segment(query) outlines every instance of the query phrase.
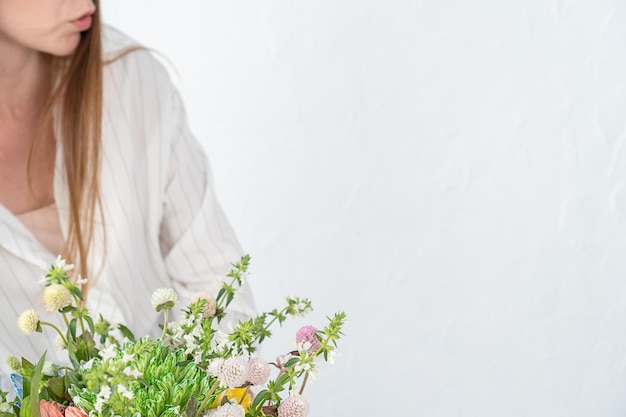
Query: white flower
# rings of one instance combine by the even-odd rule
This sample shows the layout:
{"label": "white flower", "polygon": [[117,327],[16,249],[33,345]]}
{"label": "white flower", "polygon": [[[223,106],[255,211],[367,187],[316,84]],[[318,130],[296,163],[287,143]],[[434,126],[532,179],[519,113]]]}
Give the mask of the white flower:
{"label": "white flower", "polygon": [[336,352],[335,350],[331,350],[328,354],[327,361],[329,364],[333,365],[335,360]]}
{"label": "white flower", "polygon": [[79,288],[81,287],[88,282],[88,280],[87,278],[83,278],[79,273],[78,280],[77,278],[76,284]]}
{"label": "white flower", "polygon": [[92,368],[94,360],[94,358],[92,358],[82,364],[82,368],[86,370],[88,370]]}
{"label": "white flower", "polygon": [[123,352],[122,362],[125,363],[125,364],[134,360],[135,356],[134,354],[130,354],[125,352]]}
{"label": "white flower", "polygon": [[142,373],[139,371],[135,369],[133,369],[127,366],[127,367],[124,368],[122,372],[128,376],[138,378],[142,376]]}
{"label": "white flower", "polygon": [[299,372],[306,371],[311,371],[313,368],[311,363],[304,363],[300,362],[294,366],[294,369]]}
{"label": "white flower", "polygon": [[117,390],[120,395],[129,399],[133,399],[134,398],[134,394],[124,386],[122,385],[118,385],[117,388]]}
{"label": "white flower", "polygon": [[69,289],[64,286],[60,284],[53,284],[45,288],[43,295],[43,302],[44,306],[48,312],[54,312],[59,310],[71,304],[72,300],[72,296]]}
{"label": "white flower", "polygon": [[182,336],[183,341],[184,340],[186,348],[185,353],[189,354],[195,352],[198,347],[198,340],[201,336],[201,331],[200,327],[194,327],[192,331],[188,334]]}
{"label": "white flower", "polygon": [[8,403],[4,402],[5,403],[0,404],[0,412],[5,413],[12,413],[13,411],[13,410],[12,406]]}
{"label": "white flower", "polygon": [[111,389],[110,387],[105,385],[106,386],[102,386],[100,391],[97,395],[97,398],[94,407],[98,412],[102,412],[103,407],[109,399],[111,395]]}
{"label": "white flower", "polygon": [[241,386],[247,382],[248,376],[248,360],[242,356],[237,356],[226,359],[220,368],[217,377],[222,386],[227,386],[230,388],[235,388]]}
{"label": "white flower", "polygon": [[248,382],[254,385],[262,385],[266,383],[270,375],[270,368],[268,364],[264,359],[260,358],[254,358],[249,361],[249,369]]}
{"label": "white flower", "polygon": [[106,401],[104,398],[98,397],[97,397],[96,401],[94,404],[94,408],[99,412],[101,412],[104,405],[105,405]]}
{"label": "white flower", "polygon": [[214,335],[211,341],[210,345],[212,352],[224,352],[230,349],[232,343],[229,339],[228,334],[221,330],[217,330]]}
{"label": "white flower", "polygon": [[100,350],[99,354],[103,361],[105,361],[114,357],[117,355],[116,349],[115,345],[112,344]]}
{"label": "white flower", "polygon": [[178,301],[178,296],[175,291],[171,288],[161,288],[154,291],[151,297],[151,303],[153,307],[157,312],[166,309],[170,309],[174,307]]}
{"label": "white flower", "polygon": [[312,346],[311,342],[307,341],[304,341],[300,342],[295,342],[293,343],[296,348],[300,354],[301,356],[308,355]]}
{"label": "white flower", "polygon": [[62,350],[67,348],[66,342],[65,341],[61,335],[57,335],[55,339],[54,344],[57,349]]}
{"label": "white flower", "polygon": [[105,385],[103,386],[102,386],[100,391],[98,394],[99,397],[101,397],[105,399],[109,399],[111,395],[111,387],[106,385]]}
{"label": "white flower", "polygon": [[55,261],[54,266],[59,269],[66,271],[66,272],[71,270],[75,268],[73,264],[67,264],[65,260],[60,256],[62,255],[58,255]]}
{"label": "white flower", "polygon": [[52,377],[56,376],[58,373],[58,369],[57,365],[52,362],[48,361],[45,361],[42,370],[43,375],[49,376]]}
{"label": "white flower", "polygon": [[220,374],[221,368],[224,363],[224,359],[222,358],[217,358],[210,361],[206,371],[210,376],[216,377]]}
{"label": "white flower", "polygon": [[27,335],[37,331],[40,325],[39,317],[36,311],[32,309],[28,309],[21,314],[18,318],[18,326],[21,332]]}
{"label": "white flower", "polygon": [[218,407],[209,414],[210,417],[244,417],[245,411],[241,405],[237,404],[230,403],[226,403],[223,405]]}

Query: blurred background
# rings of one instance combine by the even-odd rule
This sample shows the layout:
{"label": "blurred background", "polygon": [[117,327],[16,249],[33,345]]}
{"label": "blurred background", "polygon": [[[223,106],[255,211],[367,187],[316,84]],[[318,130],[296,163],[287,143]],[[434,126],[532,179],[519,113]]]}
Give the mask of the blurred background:
{"label": "blurred background", "polygon": [[494,417],[622,416],[626,414],[626,32],[626,2],[615,0],[267,0],[214,1],[194,0],[136,2],[108,0],[102,4],[105,21],[159,52],[186,102],[191,128],[208,152],[214,171],[218,196],[252,261],[250,282],[260,311],[282,306],[285,294],[310,297],[316,312],[280,328],[262,353],[269,359],[291,349],[296,329],[305,323],[323,327],[326,316],[345,309],[348,319],[336,364],[325,367],[305,391],[312,417],[398,415],[438,417],[469,416]]}

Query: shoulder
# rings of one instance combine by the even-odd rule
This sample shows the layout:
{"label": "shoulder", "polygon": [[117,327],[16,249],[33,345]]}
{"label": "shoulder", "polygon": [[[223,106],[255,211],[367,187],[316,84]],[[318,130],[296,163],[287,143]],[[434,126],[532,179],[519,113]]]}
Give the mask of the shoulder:
{"label": "shoulder", "polygon": [[116,28],[105,24],[102,27],[102,41],[103,57],[106,62],[113,59],[128,49],[137,47],[141,47],[141,44],[132,38]]}
{"label": "shoulder", "polygon": [[174,89],[168,72],[162,63],[158,58],[159,54],[153,50],[143,45],[121,31],[108,25],[103,25],[102,44],[104,67],[104,83],[113,82],[119,86],[123,85],[127,88],[139,85],[145,86],[152,84],[166,90]]}

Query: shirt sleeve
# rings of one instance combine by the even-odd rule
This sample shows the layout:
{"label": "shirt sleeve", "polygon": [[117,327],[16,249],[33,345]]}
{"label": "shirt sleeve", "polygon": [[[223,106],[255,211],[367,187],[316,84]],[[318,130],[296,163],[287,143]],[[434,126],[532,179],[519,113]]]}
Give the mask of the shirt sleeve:
{"label": "shirt sleeve", "polygon": [[[167,177],[164,185],[163,196],[162,218],[160,228],[160,245],[165,264],[174,288],[185,305],[195,292],[206,291],[215,296],[232,264],[238,261],[244,253],[233,230],[217,200],[213,184],[212,174],[208,159],[202,147],[190,132],[184,107],[180,96],[176,89],[170,86],[171,90],[171,100],[166,105],[167,112],[164,116],[173,118],[172,123],[167,123],[168,132],[163,132],[169,136],[169,160]],[[246,281],[229,307],[226,320],[235,324],[238,320],[249,318],[256,314],[253,297]]]}

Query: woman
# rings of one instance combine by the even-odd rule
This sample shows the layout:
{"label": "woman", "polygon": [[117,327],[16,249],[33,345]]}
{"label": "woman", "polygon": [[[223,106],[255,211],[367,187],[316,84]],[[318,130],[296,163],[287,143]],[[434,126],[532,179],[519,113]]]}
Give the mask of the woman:
{"label": "woman", "polygon": [[[50,265],[59,254],[76,265],[77,274],[89,277],[88,305],[93,315],[102,312],[105,316],[128,325],[138,336],[155,330],[157,317],[150,304],[150,294],[159,287],[174,287],[184,303],[197,290],[215,291],[216,282],[243,253],[215,198],[208,165],[201,148],[189,132],[183,106],[165,71],[148,52],[135,46],[127,37],[109,28],[101,28],[98,0],[0,0],[0,189],[0,276],[2,280],[0,357],[23,356],[35,361],[45,349],[54,360],[53,335],[48,332],[27,337],[19,333],[15,319],[25,309],[34,308],[44,315],[40,299],[42,288],[37,285],[43,265]],[[254,310],[251,296],[245,287],[240,303],[233,308],[236,314],[251,315]]]}

